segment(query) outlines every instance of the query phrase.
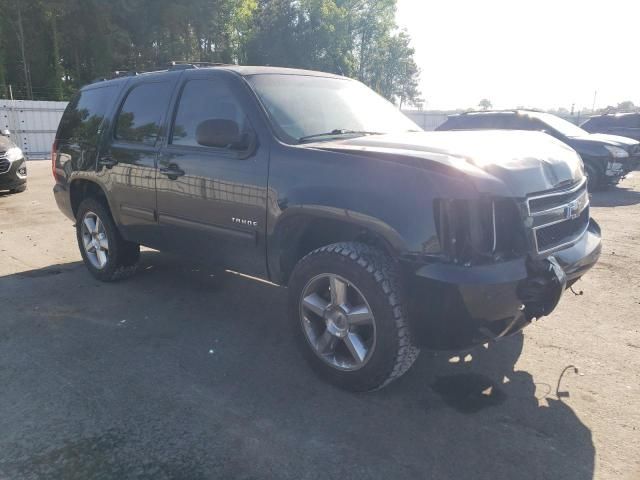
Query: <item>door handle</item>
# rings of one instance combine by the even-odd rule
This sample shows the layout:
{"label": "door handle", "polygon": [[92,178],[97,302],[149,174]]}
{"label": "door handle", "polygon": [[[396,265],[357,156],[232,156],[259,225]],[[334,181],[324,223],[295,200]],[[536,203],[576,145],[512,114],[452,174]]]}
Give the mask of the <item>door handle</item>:
{"label": "door handle", "polygon": [[171,179],[175,179],[178,177],[185,175],[185,172],[178,167],[178,166],[174,164],[170,164],[168,167],[159,169],[160,173],[165,175],[169,177]]}
{"label": "door handle", "polygon": [[98,160],[98,165],[104,167],[108,169],[109,169],[113,168],[118,162],[112,157],[107,155],[102,157]]}

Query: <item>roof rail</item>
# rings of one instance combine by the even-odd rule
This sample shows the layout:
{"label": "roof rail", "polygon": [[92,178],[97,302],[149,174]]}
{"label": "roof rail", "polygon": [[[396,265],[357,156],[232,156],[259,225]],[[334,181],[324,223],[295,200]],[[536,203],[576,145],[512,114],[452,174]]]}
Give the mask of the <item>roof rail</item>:
{"label": "roof rail", "polygon": [[116,71],[114,71],[111,78],[117,78],[124,77],[137,76],[138,74],[136,71],[120,70]]}
{"label": "roof rail", "polygon": [[211,67],[222,66],[229,65],[224,63],[206,62],[201,62],[179,61],[171,61],[168,66],[168,70],[178,70],[195,69],[205,67]]}
{"label": "roof rail", "polygon": [[114,71],[110,76],[106,77],[99,77],[95,79],[90,83],[96,83],[101,82],[123,77],[137,76],[139,74],[135,71],[119,70],[118,71]]}
{"label": "roof rail", "polygon": [[461,112],[462,115],[472,114],[485,113],[516,113],[519,111],[515,109],[489,109],[487,110],[473,110]]}
{"label": "roof rail", "polygon": [[500,109],[478,110],[473,110],[469,111],[461,112],[461,115],[473,114],[484,113],[510,113],[529,112],[546,113],[543,111],[538,109],[528,108],[522,108],[520,109]]}

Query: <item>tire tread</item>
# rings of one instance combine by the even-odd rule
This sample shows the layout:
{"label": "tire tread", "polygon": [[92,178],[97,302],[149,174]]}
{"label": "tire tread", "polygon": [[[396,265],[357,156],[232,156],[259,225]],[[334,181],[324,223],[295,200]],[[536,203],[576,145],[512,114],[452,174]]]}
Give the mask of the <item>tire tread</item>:
{"label": "tire tread", "polygon": [[386,302],[390,305],[397,334],[397,345],[395,361],[389,370],[381,373],[378,384],[368,390],[374,391],[382,388],[401,376],[409,369],[418,357],[420,350],[413,345],[409,323],[406,313],[406,307],[402,300],[402,281],[397,267],[391,258],[378,249],[369,245],[355,242],[340,242],[321,247],[311,252],[301,259],[300,264],[312,257],[323,254],[336,254],[348,258],[370,274],[375,280],[386,297]]}

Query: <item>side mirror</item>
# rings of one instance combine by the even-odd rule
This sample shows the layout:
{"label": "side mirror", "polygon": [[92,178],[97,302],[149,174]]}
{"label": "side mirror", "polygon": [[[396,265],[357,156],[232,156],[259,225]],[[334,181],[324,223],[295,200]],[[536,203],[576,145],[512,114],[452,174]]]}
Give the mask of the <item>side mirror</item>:
{"label": "side mirror", "polygon": [[7,129],[5,129],[0,131],[0,135],[4,136],[9,137],[11,136],[11,132]]}
{"label": "side mirror", "polygon": [[199,145],[218,148],[229,148],[233,150],[245,150],[249,148],[252,142],[252,136],[246,133],[244,134],[240,133],[240,127],[235,121],[226,119],[211,119],[203,121],[199,124],[196,130],[196,140]]}

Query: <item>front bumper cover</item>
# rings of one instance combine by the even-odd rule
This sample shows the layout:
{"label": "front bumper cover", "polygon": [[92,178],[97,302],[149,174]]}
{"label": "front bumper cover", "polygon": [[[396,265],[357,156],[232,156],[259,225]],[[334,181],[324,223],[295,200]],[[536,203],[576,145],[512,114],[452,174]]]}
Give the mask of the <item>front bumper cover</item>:
{"label": "front bumper cover", "polygon": [[544,258],[522,258],[500,263],[470,267],[440,263],[425,264],[417,269],[410,287],[412,302],[410,306],[413,326],[419,344],[436,349],[450,350],[466,348],[518,332],[533,320],[549,314],[555,309],[566,287],[586,273],[598,260],[601,250],[601,238],[599,226],[592,218],[586,233],[572,246]]}
{"label": "front bumper cover", "polygon": [[20,159],[11,163],[8,171],[0,174],[0,190],[12,190],[23,186],[27,181],[26,161],[24,159]]}

